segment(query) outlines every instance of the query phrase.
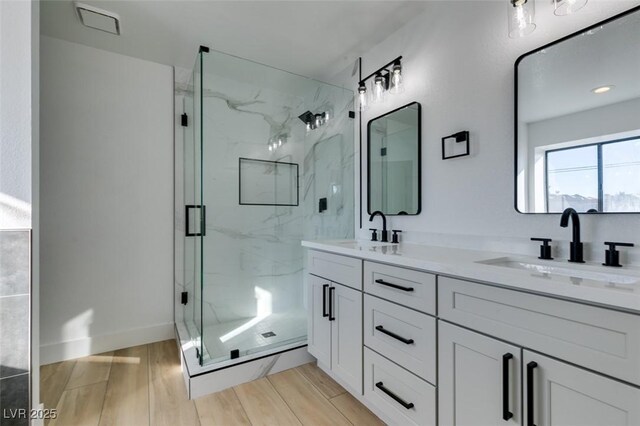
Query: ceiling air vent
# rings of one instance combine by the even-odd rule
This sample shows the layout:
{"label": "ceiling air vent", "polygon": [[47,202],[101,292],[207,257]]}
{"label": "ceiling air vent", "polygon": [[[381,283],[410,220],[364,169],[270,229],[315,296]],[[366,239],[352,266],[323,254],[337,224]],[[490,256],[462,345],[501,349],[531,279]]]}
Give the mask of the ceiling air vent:
{"label": "ceiling air vent", "polygon": [[120,36],[120,18],[117,14],[85,4],[79,3],[74,3],[79,17],[83,25],[92,28]]}

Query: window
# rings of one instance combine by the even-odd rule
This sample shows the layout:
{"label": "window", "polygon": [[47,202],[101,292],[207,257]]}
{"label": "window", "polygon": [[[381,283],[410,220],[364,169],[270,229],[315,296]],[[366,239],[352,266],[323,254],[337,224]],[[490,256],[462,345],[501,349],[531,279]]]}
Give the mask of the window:
{"label": "window", "polygon": [[629,139],[546,151],[545,156],[547,213],[561,212],[568,207],[572,207],[579,212],[629,212],[640,211],[640,138]]}

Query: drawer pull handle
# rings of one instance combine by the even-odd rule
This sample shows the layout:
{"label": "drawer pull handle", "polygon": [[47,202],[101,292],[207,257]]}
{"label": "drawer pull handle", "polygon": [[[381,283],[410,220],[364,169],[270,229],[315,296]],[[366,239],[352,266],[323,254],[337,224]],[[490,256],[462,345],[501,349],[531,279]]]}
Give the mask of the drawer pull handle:
{"label": "drawer pull handle", "polygon": [[408,292],[413,292],[415,288],[411,287],[407,287],[387,282],[381,279],[377,279],[376,281],[375,279],[375,283],[383,285],[397,289]]}
{"label": "drawer pull handle", "polygon": [[404,343],[408,345],[414,343],[414,339],[407,339],[400,336],[390,331],[384,329],[382,325],[379,325],[375,327],[375,329],[387,335]]}
{"label": "drawer pull handle", "polygon": [[390,397],[407,409],[410,409],[414,407],[414,403],[408,403],[396,395],[391,391],[384,387],[383,382],[379,382],[374,385]]}
{"label": "drawer pull handle", "polygon": [[534,369],[539,365],[534,361],[532,361],[527,364],[527,426],[535,426],[534,421]]}
{"label": "drawer pull handle", "polygon": [[329,288],[329,321],[333,321],[336,319],[334,315],[335,315],[334,309],[335,293],[335,289],[337,289],[333,286]]}
{"label": "drawer pull handle", "polygon": [[322,316],[324,317],[328,317],[329,315],[327,312],[327,289],[329,288],[329,284],[323,284],[322,289],[323,295],[322,312]]}
{"label": "drawer pull handle", "polygon": [[503,381],[502,385],[503,411],[503,415],[502,413],[503,420],[507,421],[513,417],[513,413],[509,412],[509,367],[510,361],[514,356],[510,353],[505,353],[502,358],[502,377]]}

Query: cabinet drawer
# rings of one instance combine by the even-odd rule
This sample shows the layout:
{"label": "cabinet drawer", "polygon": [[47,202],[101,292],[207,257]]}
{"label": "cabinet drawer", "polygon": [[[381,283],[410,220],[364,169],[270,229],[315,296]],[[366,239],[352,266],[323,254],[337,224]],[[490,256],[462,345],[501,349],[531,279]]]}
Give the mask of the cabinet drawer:
{"label": "cabinet drawer", "polygon": [[311,250],[308,254],[308,272],[319,277],[354,288],[358,290],[362,290],[362,261],[359,259],[317,251]]}
{"label": "cabinet drawer", "polygon": [[369,349],[364,347],[364,396],[370,409],[388,424],[407,425],[436,425],[436,388]]}
{"label": "cabinet drawer", "polygon": [[570,362],[636,384],[640,384],[640,316],[582,304],[501,288],[456,279],[440,277],[438,283],[439,314],[441,318]]}
{"label": "cabinet drawer", "polygon": [[391,301],[432,315],[436,315],[436,276],[428,273],[366,261],[364,263],[364,288],[366,292]]}
{"label": "cabinet drawer", "polygon": [[365,345],[433,384],[436,379],[436,320],[432,317],[378,298],[370,295],[365,295],[364,304],[364,339]]}

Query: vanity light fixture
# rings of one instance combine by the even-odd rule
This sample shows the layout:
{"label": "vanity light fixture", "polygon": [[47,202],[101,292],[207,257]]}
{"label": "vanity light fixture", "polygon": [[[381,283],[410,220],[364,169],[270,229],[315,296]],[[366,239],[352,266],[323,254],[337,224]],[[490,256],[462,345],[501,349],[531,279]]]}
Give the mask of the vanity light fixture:
{"label": "vanity light fixture", "polygon": [[281,147],[287,142],[288,136],[287,134],[279,134],[269,139],[268,144],[267,142],[269,152],[272,152],[276,150]]}
{"label": "vanity light fixture", "polygon": [[391,73],[389,92],[395,94],[402,93],[404,90],[402,71],[402,66],[400,61],[396,61],[393,65]]}
{"label": "vanity light fixture", "polygon": [[[508,29],[510,38],[517,38],[526,36],[532,33],[536,29],[535,18],[535,0],[508,0]],[[554,6],[554,14],[557,16],[563,16],[575,13],[584,7],[588,2],[588,0],[550,0]],[[603,27],[601,27],[596,29],[588,31],[587,34],[591,35]]]}
{"label": "vanity light fixture", "polygon": [[[387,92],[394,94],[402,93],[404,91],[402,70],[402,55],[381,67],[366,77],[360,80],[358,86],[358,102],[361,111],[365,111],[368,107],[370,102],[371,104],[385,102]],[[370,97],[368,97],[366,82],[372,78],[370,90],[371,90]]]}
{"label": "vanity light fixture", "polygon": [[607,85],[603,86],[597,87],[591,90],[594,94],[603,94],[608,92],[612,90],[615,86],[613,85]]}
{"label": "vanity light fixture", "polygon": [[363,111],[367,109],[368,107],[366,86],[364,82],[360,82],[359,84],[358,91],[358,103],[360,107],[360,110]]}
{"label": "vanity light fixture", "polygon": [[385,93],[388,88],[387,79],[383,77],[382,73],[378,72],[375,76],[373,86],[372,103],[379,103],[385,100]]}
{"label": "vanity light fixture", "polygon": [[536,28],[535,19],[535,0],[508,0],[508,29],[510,38],[516,38],[523,37],[533,32]]}
{"label": "vanity light fixture", "polygon": [[581,9],[587,4],[588,0],[553,0],[554,6],[554,14],[557,16],[563,16],[575,13],[576,12]]}
{"label": "vanity light fixture", "polygon": [[307,111],[299,116],[299,119],[305,123],[305,127],[307,133],[326,124],[329,120],[331,115],[329,111],[320,112],[315,114],[310,111]]}

